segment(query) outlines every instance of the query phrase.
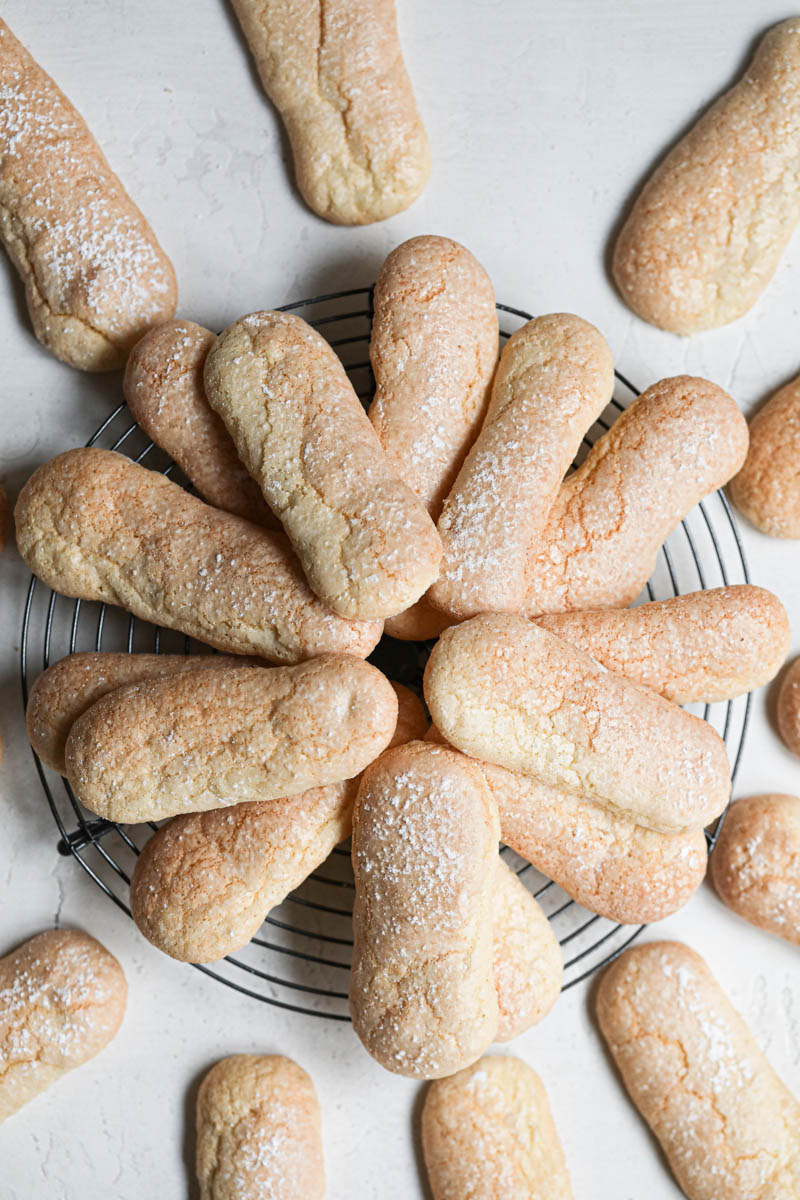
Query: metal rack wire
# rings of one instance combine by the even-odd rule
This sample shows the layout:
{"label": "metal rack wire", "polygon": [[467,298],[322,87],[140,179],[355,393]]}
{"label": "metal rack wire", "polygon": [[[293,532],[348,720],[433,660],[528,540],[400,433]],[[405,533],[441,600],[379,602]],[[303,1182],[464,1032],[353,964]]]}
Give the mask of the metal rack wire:
{"label": "metal rack wire", "polygon": [[[347,1017],[347,978],[351,946],[352,877],[347,847],[337,847],[326,863],[268,917],[248,947],[216,964],[194,968],[245,994],[285,1009],[341,1021]],[[176,633],[152,627],[112,607],[62,598],[32,577],[24,610],[21,645],[22,704],[27,704],[29,686],[44,667],[75,650],[113,650],[190,653],[208,650]],[[720,491],[699,504],[664,545],[643,599],[662,599],[696,589],[749,581],[748,571],[736,525],[724,495]],[[59,832],[58,851],[75,859],[109,898],[127,913],[129,884],[136,857],[156,825],[123,826],[97,819],[81,807],[66,781],[55,776],[34,754],[36,769]],[[639,934],[641,927],[620,926],[585,910],[506,847],[502,853],[542,904],[564,949],[564,989],[576,985],[623,950]],[[338,352],[361,401],[367,405],[374,387],[368,356],[373,288],[369,287],[334,293],[285,305],[281,311],[301,311]],[[123,404],[114,410],[86,444],[119,451],[189,487],[173,462],[145,436]],[[422,671],[432,643],[403,643],[384,637],[371,658],[393,678],[421,691]],[[717,729],[727,743],[734,777],[741,757],[749,714],[749,696],[725,703],[691,707]],[[618,372],[615,399],[586,436],[579,460],[638,392]],[[501,344],[531,315],[500,303]],[[722,819],[706,836],[711,849]]]}

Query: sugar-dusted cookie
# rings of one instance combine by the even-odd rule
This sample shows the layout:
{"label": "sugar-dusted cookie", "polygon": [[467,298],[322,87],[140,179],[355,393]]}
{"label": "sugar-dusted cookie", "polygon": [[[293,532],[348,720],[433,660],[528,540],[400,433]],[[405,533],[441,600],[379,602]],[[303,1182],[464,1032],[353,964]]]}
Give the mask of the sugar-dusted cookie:
{"label": "sugar-dusted cookie", "polygon": [[274,312],[256,312],[237,321],[220,336],[206,359],[205,384],[208,400],[225,423],[240,456],[289,536],[313,591],[339,616],[363,620],[380,619],[401,612],[418,599],[436,576],[441,556],[440,538],[423,504],[394,472],[334,350],[313,328],[294,315]]}
{"label": "sugar-dusted cookie", "polygon": [[123,1019],[127,998],[127,983],[117,959],[91,936],[75,930],[52,930],[37,935],[0,960],[0,1123],[68,1072],[93,1058],[114,1038]]}
{"label": "sugar-dusted cookie", "polygon": [[478,770],[467,758],[448,748],[417,742],[388,751],[363,774],[354,812],[352,852],[355,887],[353,918],[354,945],[350,985],[350,1009],[355,1031],[370,1054],[389,1071],[417,1078],[446,1076],[477,1059],[498,1034],[498,1004],[493,973],[493,927],[499,829],[496,807]]}
{"label": "sugar-dusted cookie", "polygon": [[684,335],[719,326],[739,318],[751,308],[771,278],[800,216],[800,198],[796,184],[800,155],[800,20],[792,18],[769,29],[739,82],[712,105],[661,162],[640,193],[618,237],[613,253],[613,275],[624,300],[640,317],[661,328]]}
{"label": "sugar-dusted cookie", "polygon": [[544,1088],[537,1074],[521,1060],[510,1056],[488,1056],[448,1078],[438,1080],[429,1086],[422,1113],[422,1139],[425,1164],[434,1200],[571,1200],[572,1193],[568,1172]]}
{"label": "sugar-dusted cookie", "polygon": [[447,498],[437,525],[444,545],[440,576],[429,592],[432,605],[459,620],[485,611],[516,611],[524,604],[528,553],[543,526],[584,435],[611,399],[614,382],[612,354],[600,332],[587,322],[572,314],[552,314],[532,319],[509,339],[500,358],[486,418]]}
{"label": "sugar-dusted cookie", "polygon": [[79,113],[4,23],[0,23],[0,237],[25,286],[26,300],[37,339],[57,357],[75,367],[98,372],[120,367],[133,343],[150,328],[173,315],[178,291],[174,272],[155,235],[111,168]]}
{"label": "sugar-dusted cookie", "polygon": [[800,1193],[800,1106],[769,1065],[750,1032],[699,955],[678,942],[653,942],[627,950],[604,971],[596,996],[597,1020],[634,1104],[657,1137],[687,1200],[789,1200]]}
{"label": "sugar-dusted cookie", "polygon": [[512,614],[485,614],[445,631],[432,651],[424,675],[425,697],[434,724],[450,744],[468,754],[528,776],[555,788],[583,795],[650,828],[667,831],[705,826],[723,811],[730,795],[730,771],[723,741],[711,726],[646,688],[604,669],[593,658],[523,617]]}
{"label": "sugar-dusted cookie", "polygon": [[728,907],[752,924],[800,946],[800,798],[779,794],[755,796],[737,801],[728,811],[710,860],[710,876],[718,895]]}
{"label": "sugar-dusted cookie", "polygon": [[159,473],[145,469],[116,452],[82,448],[61,454],[38,469],[24,486],[14,509],[18,547],[29,568],[54,590],[73,597],[119,604],[138,617],[188,634],[222,651],[260,656],[278,663],[294,663],[321,653],[339,651],[364,657],[375,647],[383,628],[379,622],[353,622],[336,616],[310,591],[286,537],[207,505]]}
{"label": "sugar-dusted cookie", "polygon": [[325,1185],[320,1106],[311,1078],[298,1064],[282,1055],[238,1055],[222,1059],[206,1074],[199,1088],[196,1111],[196,1168],[202,1200],[323,1200]]}
{"label": "sugar-dusted cookie", "polygon": [[727,482],[743,464],[748,446],[747,424],[733,399],[714,383],[698,378],[682,376],[656,382],[634,401],[595,444],[582,465],[563,483],[540,536],[532,544],[528,562],[527,593],[522,610],[528,615],[603,607],[625,607],[634,601],[652,573],[661,547],[669,534],[701,499]]}
{"label": "sugar-dusted cookie", "polygon": [[768,683],[780,669],[789,647],[790,630],[786,611],[777,596],[763,588],[747,585],[735,585],[690,593],[625,609],[611,608],[546,615],[537,619],[537,624],[588,653],[609,670],[645,685],[680,704],[698,701],[709,703],[730,699]]}
{"label": "sugar-dusted cookie", "polygon": [[388,745],[397,726],[398,700],[390,684],[375,667],[349,656],[324,656],[299,665],[266,670],[233,667],[162,676],[127,685],[101,698],[74,723],[67,740],[65,754],[68,780],[82,804],[108,820],[133,823],[291,795],[354,777]]}
{"label": "sugar-dusted cookie", "polygon": [[206,401],[203,374],[206,357],[215,340],[215,333],[190,321],[175,319],[153,328],[135,345],[128,358],[123,383],[123,390],[129,410],[146,434],[173,459],[209,504],[274,529],[280,528],[279,523],[264,500],[259,487],[242,463],[222,421]]}

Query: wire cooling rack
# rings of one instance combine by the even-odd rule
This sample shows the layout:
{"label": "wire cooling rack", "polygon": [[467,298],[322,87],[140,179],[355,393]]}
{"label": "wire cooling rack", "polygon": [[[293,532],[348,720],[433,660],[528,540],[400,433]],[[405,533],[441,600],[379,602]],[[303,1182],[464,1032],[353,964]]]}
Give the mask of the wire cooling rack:
{"label": "wire cooling rack", "polygon": [[[269,916],[248,947],[216,964],[195,968],[244,994],[286,1009],[346,1022],[348,972],[352,943],[351,918],[353,887],[348,848],[338,847],[323,866]],[[32,577],[25,606],[21,645],[22,697],[26,705],[30,684],[47,665],[77,650],[190,653],[209,650],[178,634],[148,625],[112,607],[62,598]],[[641,599],[662,599],[701,588],[748,582],[748,572],[736,525],[725,497],[720,491],[702,502],[672,534],[660,552],[657,566]],[[66,781],[56,776],[34,755],[39,777],[60,834],[58,852],[73,857],[114,903],[128,913],[129,884],[135,860],[156,825],[121,826],[96,818],[80,805]],[[621,926],[585,910],[506,847],[501,852],[542,905],[563,948],[565,966],[564,989],[577,984],[622,951],[639,934],[641,927]],[[285,305],[281,311],[298,311],[323,334],[340,355],[360,400],[367,405],[374,387],[368,356],[373,289],[364,287]],[[143,433],[122,403],[97,430],[87,445],[117,450],[189,487],[176,466]],[[422,671],[432,643],[403,643],[385,637],[370,657],[394,679],[421,691]],[[742,754],[749,712],[749,696],[725,703],[689,707],[715,727],[727,744],[734,776]],[[638,392],[618,372],[614,400],[585,438],[578,462]],[[498,303],[502,344],[531,315]],[[711,849],[723,818],[706,835]]]}

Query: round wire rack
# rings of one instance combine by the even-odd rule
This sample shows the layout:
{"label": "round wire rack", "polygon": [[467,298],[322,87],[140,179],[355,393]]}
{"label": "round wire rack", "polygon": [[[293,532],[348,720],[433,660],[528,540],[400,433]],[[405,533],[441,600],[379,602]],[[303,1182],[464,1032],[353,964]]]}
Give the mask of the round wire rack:
{"label": "round wire rack", "polygon": [[[248,946],[214,965],[194,968],[247,995],[285,1009],[346,1022],[353,886],[348,847],[340,845],[314,874],[270,914]],[[207,648],[171,631],[153,627],[113,607],[63,598],[32,577],[25,604],[21,643],[22,704],[27,704],[29,686],[43,669],[65,655],[79,650],[180,653],[209,652]],[[749,578],[740,538],[725,496],[719,491],[697,506],[667,540],[660,553],[657,566],[640,600],[663,599],[698,589],[747,582]],[[98,819],[81,806],[66,781],[56,776],[34,755],[36,768],[60,835],[58,852],[74,858],[112,902],[128,913],[129,884],[136,858],[156,825],[122,826]],[[621,952],[643,927],[621,926],[586,910],[505,846],[502,854],[543,906],[564,952],[564,988],[571,988]],[[283,306],[282,311],[300,311],[338,352],[362,404],[368,405],[374,386],[368,355],[373,289],[369,287],[334,293]],[[122,403],[86,444],[118,451],[190,488],[174,463],[142,432]],[[370,658],[392,678],[421,692],[422,671],[432,644],[399,642],[385,636]],[[714,726],[726,742],[734,777],[742,754],[750,706],[749,696],[724,703],[688,706]],[[619,372],[613,401],[586,436],[576,464],[638,392]],[[498,303],[502,344],[531,314]],[[705,834],[711,849],[723,818]]]}

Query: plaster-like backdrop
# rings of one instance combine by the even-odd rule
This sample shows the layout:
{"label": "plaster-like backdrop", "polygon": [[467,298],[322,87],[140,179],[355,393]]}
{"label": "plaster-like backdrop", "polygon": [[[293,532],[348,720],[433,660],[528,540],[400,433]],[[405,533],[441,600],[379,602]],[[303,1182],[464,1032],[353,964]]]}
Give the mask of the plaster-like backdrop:
{"label": "plaster-like backdrop", "polygon": [[[174,262],[180,282],[180,313],[217,329],[245,311],[371,281],[387,250],[414,233],[437,232],[462,240],[489,269],[499,299],[535,312],[573,310],[600,326],[622,371],[640,386],[678,371],[704,374],[730,390],[748,414],[765,394],[800,369],[800,239],[796,239],[768,291],[750,315],[732,327],[685,341],[645,326],[616,297],[603,267],[610,234],[643,172],[702,107],[735,78],[756,36],[788,11],[770,0],[549,0],[441,0],[437,5],[398,0],[405,55],[432,144],[434,167],[428,190],[412,209],[378,226],[348,230],[327,225],[302,206],[291,184],[282,132],[261,92],[226,0],[6,0],[2,15],[78,106]],[[388,1075],[367,1057],[348,1027],[283,1012],[244,998],[158,954],[73,863],[55,855],[55,830],[35,774],[24,731],[17,681],[19,637],[26,573],[11,545],[0,559],[0,727],[6,752],[0,771],[0,952],[52,923],[84,926],[120,956],[131,986],[124,1030],[102,1056],[49,1091],[0,1130],[0,1200],[46,1197],[171,1198],[194,1193],[185,1161],[191,1156],[191,1110],[199,1077],[216,1058],[234,1051],[281,1051],[310,1069],[321,1096],[330,1200],[401,1200],[422,1193],[412,1133],[420,1087]],[[589,1015],[586,984],[564,995],[551,1016],[512,1047],[543,1075],[578,1197],[605,1200],[670,1200],[679,1195],[655,1144],[622,1093]],[[3,415],[0,474],[14,496],[31,469],[53,453],[83,442],[120,397],[120,375],[88,377],[59,364],[38,347],[21,312],[21,289],[4,259],[0,265],[0,403]],[[705,887],[686,910],[652,932],[685,939],[704,955],[790,1087],[800,1093],[800,990],[797,951],[737,921]],[[783,750],[767,721],[767,694],[756,696],[748,744],[736,791],[800,791],[800,763]],[[778,592],[796,626],[793,653],[800,651],[800,555],[797,544],[772,542],[746,528],[744,536],[753,580]]]}

